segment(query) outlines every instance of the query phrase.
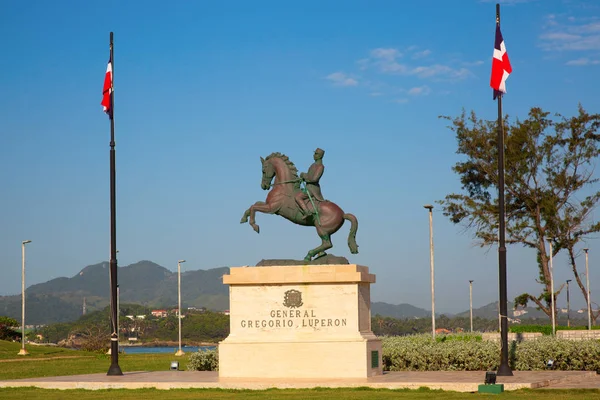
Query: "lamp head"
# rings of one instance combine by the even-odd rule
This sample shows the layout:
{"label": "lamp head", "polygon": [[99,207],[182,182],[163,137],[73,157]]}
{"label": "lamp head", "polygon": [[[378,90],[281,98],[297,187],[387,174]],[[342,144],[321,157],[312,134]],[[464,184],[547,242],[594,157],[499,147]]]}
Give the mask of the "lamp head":
{"label": "lamp head", "polygon": [[587,253],[588,253],[589,248],[583,248],[584,252]]}
{"label": "lamp head", "polygon": [[470,283],[474,282],[474,280],[469,280],[469,284]]}
{"label": "lamp head", "polygon": [[427,209],[431,212],[433,208],[433,205],[427,204],[423,206],[423,207]]}
{"label": "lamp head", "polygon": [[186,262],[186,260],[179,260],[178,263],[182,263]]}
{"label": "lamp head", "polygon": [[22,241],[22,245],[23,244],[31,243],[31,240],[26,240]]}
{"label": "lamp head", "polygon": [[567,284],[573,280],[569,279],[567,280],[566,281]]}

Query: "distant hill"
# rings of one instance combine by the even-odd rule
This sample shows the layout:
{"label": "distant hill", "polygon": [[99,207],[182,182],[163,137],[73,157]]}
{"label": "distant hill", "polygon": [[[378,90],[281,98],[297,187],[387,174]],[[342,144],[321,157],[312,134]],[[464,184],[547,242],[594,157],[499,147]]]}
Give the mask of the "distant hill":
{"label": "distant hill", "polygon": [[[409,304],[404,304],[394,305],[382,302],[373,302],[371,310],[372,317],[378,314],[384,317],[403,318],[416,318],[431,317],[431,311],[413,306]],[[508,316],[512,319],[527,320],[540,319],[544,321],[548,320],[548,316],[542,311],[538,310],[534,307],[520,308],[516,311],[513,310],[514,303],[508,301]],[[481,307],[473,309],[473,316],[485,319],[498,319],[498,302],[493,302]],[[436,316],[445,315],[448,317],[461,317],[468,318],[470,312],[468,310],[456,314],[446,313],[436,313]],[[571,318],[579,317],[573,309],[571,312]],[[566,314],[559,310],[559,315]]]}
{"label": "distant hill", "polygon": [[[513,308],[515,304],[509,301],[508,304],[508,318],[529,319],[533,319],[537,318],[548,319],[548,317],[544,312],[533,307],[528,307],[524,309],[520,308],[515,312]],[[494,302],[479,308],[473,308],[473,316],[488,319],[498,319],[498,302]],[[465,311],[455,315],[459,317],[469,317],[470,310]]]}
{"label": "distant hill", "polygon": [[[70,278],[63,277],[27,287],[26,312],[26,324],[31,325],[75,321],[82,315],[83,299],[86,298],[86,310],[90,312],[103,309],[109,304],[109,274],[108,261],[85,267],[76,275]],[[151,261],[142,261],[118,269],[120,303],[138,304],[151,308],[171,308],[177,306],[177,274]],[[228,286],[222,283],[222,276],[229,272],[228,266],[206,270],[187,271],[182,273],[182,307],[204,307],[210,310],[219,311],[229,309]],[[431,316],[431,311],[408,304],[395,305],[382,302],[372,302],[371,315],[398,318],[422,318]],[[21,314],[21,295],[0,296],[0,314],[20,320]],[[534,308],[527,308],[516,315],[513,311],[513,304],[508,302],[509,317],[523,319],[539,318],[547,319],[544,313]],[[498,319],[497,301],[473,310],[474,316],[489,319]],[[469,317],[469,310],[455,315],[461,317]],[[446,313],[449,318],[453,316]]]}
{"label": "distant hill", "polygon": [[405,304],[394,305],[383,302],[371,302],[371,316],[379,315],[383,317],[403,318],[418,318],[431,316],[431,311],[430,311],[413,306],[409,304]]}
{"label": "distant hill", "polygon": [[[82,315],[84,297],[87,312],[100,310],[109,305],[109,266],[108,261],[85,267],[76,275],[70,278],[62,277],[28,287],[26,302],[26,324],[33,325],[74,321]],[[177,307],[177,274],[151,261],[142,261],[118,269],[119,299],[120,303],[138,304],[152,308]],[[222,276],[230,271],[228,267],[183,272],[181,281],[182,307],[204,307],[210,310],[219,311],[229,309],[228,286],[222,283]],[[372,314],[400,318],[429,317],[431,312],[408,304],[394,305],[376,301],[372,306]],[[21,312],[21,295],[0,296],[0,315],[4,315],[20,320]]]}
{"label": "distant hill", "polygon": [[[99,310],[109,305],[109,273],[108,262],[84,267],[78,274],[70,278],[63,277],[54,279],[47,282],[30,286],[26,292],[26,324],[33,325],[77,320],[82,314],[83,301],[85,297],[87,312]],[[152,308],[173,307],[177,305],[177,273],[172,272],[161,266],[150,261],[142,261],[125,267],[119,267],[118,274],[120,302],[141,304]],[[222,284],[221,277],[229,272],[229,268],[223,267],[207,270],[185,271],[181,278],[182,307],[205,307],[210,310],[224,310],[229,308],[228,287]],[[21,312],[21,295],[0,296],[0,315],[4,315],[20,320]]]}

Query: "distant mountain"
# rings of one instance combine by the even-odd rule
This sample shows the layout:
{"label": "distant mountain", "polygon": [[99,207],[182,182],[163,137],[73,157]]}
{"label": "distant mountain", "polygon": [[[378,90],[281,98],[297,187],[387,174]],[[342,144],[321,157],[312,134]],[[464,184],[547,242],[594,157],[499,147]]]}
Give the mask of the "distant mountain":
{"label": "distant mountain", "polygon": [[[26,309],[26,324],[31,325],[73,321],[81,317],[84,297],[87,312],[103,309],[109,304],[109,272],[108,261],[85,267],[76,275],[70,278],[63,277],[54,279],[44,283],[33,285],[27,288]],[[152,308],[171,308],[177,306],[177,274],[151,261],[142,261],[118,269],[120,303],[138,304]],[[222,283],[222,276],[230,272],[228,266],[206,270],[183,271],[181,281],[182,307],[205,307],[210,310],[221,311],[229,308],[229,295],[228,286]],[[408,304],[395,305],[382,302],[372,302],[370,315],[397,318],[422,318],[431,316],[431,311]],[[0,296],[0,314],[20,320],[21,314],[21,295]],[[509,317],[522,319],[539,318],[547,318],[544,313],[534,308],[529,308],[515,313],[512,308],[513,304],[509,302]],[[474,316],[489,319],[498,318],[497,301],[473,310]],[[468,310],[455,316],[469,317]],[[445,312],[448,317],[453,316]]]}
{"label": "distant mountain", "polygon": [[[416,318],[431,317],[431,311],[413,306],[409,304],[404,304],[394,305],[383,302],[373,302],[371,305],[371,315],[374,316],[378,314],[383,317],[404,318]],[[538,310],[534,307],[521,308],[517,311],[513,310],[514,303],[508,301],[508,316],[512,319],[542,319],[547,320],[548,316],[542,311]],[[473,309],[473,316],[485,319],[498,319],[498,302],[494,302],[484,306]],[[446,315],[448,317],[469,317],[469,310],[457,314],[445,313],[436,313],[436,316]],[[577,317],[576,312],[572,311],[572,318]]]}
{"label": "distant mountain", "polygon": [[[30,286],[26,292],[26,324],[42,324],[75,320],[81,316],[84,298],[87,311],[99,310],[109,305],[109,273],[108,262],[86,266],[74,277],[69,278],[63,277],[54,279],[47,282]],[[125,267],[119,267],[118,274],[120,302],[127,303],[135,303],[157,308],[177,306],[177,273],[172,272],[161,266],[150,261],[142,261]],[[222,283],[221,277],[229,272],[229,268],[223,267],[207,270],[185,271],[181,277],[182,307],[205,307],[211,310],[224,310],[229,308],[228,287]],[[0,315],[5,315],[20,320],[21,312],[21,295],[0,296]]]}
{"label": "distant mountain", "polygon": [[394,305],[383,302],[371,302],[371,316],[379,315],[383,317],[390,317],[403,319],[406,318],[418,318],[431,316],[431,311],[416,307],[409,304],[403,303],[405,304]]}
{"label": "distant mountain", "polygon": [[[547,319],[548,317],[544,312],[533,307],[527,307],[524,309],[520,308],[516,312],[513,308],[515,303],[508,302],[508,317],[515,319],[528,319],[543,318]],[[479,308],[473,308],[473,316],[488,319],[497,319],[499,313],[498,302],[494,302]],[[457,317],[469,317],[470,310],[466,310],[466,311],[456,314]]]}

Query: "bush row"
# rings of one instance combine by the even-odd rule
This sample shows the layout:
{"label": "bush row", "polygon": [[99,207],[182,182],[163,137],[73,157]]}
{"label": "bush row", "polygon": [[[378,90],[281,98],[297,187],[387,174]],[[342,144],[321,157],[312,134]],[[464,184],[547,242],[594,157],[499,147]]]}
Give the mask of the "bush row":
{"label": "bush row", "polygon": [[458,333],[448,334],[436,335],[436,342],[457,341],[482,341],[482,334],[478,332],[469,333],[465,332],[463,333]]}
{"label": "bush row", "polygon": [[[429,335],[415,335],[400,337],[383,337],[383,347],[382,352],[384,369],[391,371],[421,371],[460,370],[469,371],[496,370],[499,364],[500,352],[500,344],[492,341],[462,340],[435,340]],[[545,336],[538,339],[519,343],[513,342],[509,343],[509,362],[512,369],[517,370],[544,370],[549,359],[554,361],[554,369],[600,371],[600,341],[591,340],[574,341]]]}
{"label": "bush row", "polygon": [[[453,335],[438,336],[435,341],[429,334],[407,336],[383,337],[382,352],[384,370],[393,371],[428,371],[451,370],[464,370],[469,371],[493,369],[497,367],[499,359],[498,354],[499,349],[498,345],[491,341],[461,340],[449,340]],[[441,340],[445,336],[446,340]]]}
{"label": "bush row", "polygon": [[[514,325],[509,327],[509,332],[518,333],[534,333],[538,332],[548,336],[552,334],[552,325]],[[556,326],[556,330],[587,330],[587,326],[575,326],[569,327],[560,325],[562,326]],[[592,326],[592,329],[600,329],[600,326]]]}
{"label": "bush row", "polygon": [[[383,368],[387,371],[476,371],[495,370],[499,367],[500,344],[492,341],[481,341],[480,335],[475,334],[453,335],[439,335],[435,340],[428,334],[406,336],[382,337]],[[600,371],[600,341],[594,340],[573,341],[544,336],[538,339],[519,343],[511,342],[509,349],[509,363],[513,370],[544,370],[549,359],[554,361],[554,370]],[[189,356],[187,370],[206,371],[218,371],[218,350],[206,350],[193,353]]]}

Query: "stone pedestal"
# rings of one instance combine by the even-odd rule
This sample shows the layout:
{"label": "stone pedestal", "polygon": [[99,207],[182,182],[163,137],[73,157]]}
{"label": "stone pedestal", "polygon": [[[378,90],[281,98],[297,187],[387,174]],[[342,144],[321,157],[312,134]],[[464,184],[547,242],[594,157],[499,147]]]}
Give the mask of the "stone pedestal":
{"label": "stone pedestal", "polygon": [[223,283],[230,285],[230,335],[219,344],[219,378],[365,378],[382,374],[381,340],[376,337],[371,330],[370,299],[370,284],[375,282],[375,275],[368,273],[368,266],[351,265],[324,265],[256,267],[238,267],[230,269],[230,274],[223,277]]}

